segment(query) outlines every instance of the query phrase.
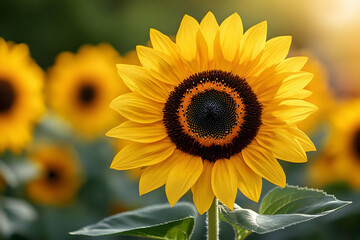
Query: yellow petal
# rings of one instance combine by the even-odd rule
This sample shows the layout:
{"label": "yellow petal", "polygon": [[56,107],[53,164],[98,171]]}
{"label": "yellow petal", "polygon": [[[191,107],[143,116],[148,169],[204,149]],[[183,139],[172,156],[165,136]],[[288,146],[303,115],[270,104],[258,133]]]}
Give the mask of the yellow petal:
{"label": "yellow petal", "polygon": [[266,42],[262,56],[260,61],[258,65],[259,66],[257,70],[255,71],[261,71],[267,68],[279,63],[285,59],[285,58],[288,54],[290,48],[291,42],[291,36],[282,36],[274,38],[273,38]]}
{"label": "yellow petal", "polygon": [[316,147],[315,146],[308,136],[303,132],[301,130],[294,126],[289,126],[287,129],[289,132],[291,134],[297,139],[299,143],[306,152],[311,151],[316,151]]}
{"label": "yellow petal", "polygon": [[295,124],[307,118],[307,117],[318,109],[315,105],[303,100],[291,99],[289,100],[285,100],[280,103],[273,111],[272,114],[278,118],[290,124]]}
{"label": "yellow petal", "polygon": [[307,157],[304,150],[298,142],[285,129],[278,129],[270,128],[266,130],[262,130],[262,133],[256,138],[260,145],[267,149],[273,153],[275,157],[286,161],[299,163],[307,161]]}
{"label": "yellow petal", "polygon": [[197,52],[196,43],[196,37],[197,33],[199,30],[199,23],[192,17],[186,14],[183,18],[176,36],[176,44],[178,45],[183,56],[186,60],[191,61],[195,59],[196,57]]}
{"label": "yellow petal", "polygon": [[203,169],[203,165],[201,157],[197,157],[178,151],[178,154],[172,156],[175,158],[176,164],[173,165],[167,179],[165,189],[168,200],[171,206],[174,206],[177,201],[193,186],[200,176]]}
{"label": "yellow petal", "polygon": [[274,67],[270,67],[262,72],[259,76],[254,78],[252,85],[255,86],[254,90],[261,101],[269,101],[273,102],[273,99],[281,99],[303,97],[308,95],[307,90],[303,89],[311,80],[313,76],[313,74],[305,72],[283,72],[279,73],[274,71]]}
{"label": "yellow petal", "polygon": [[215,161],[212,171],[211,182],[212,188],[215,195],[220,201],[232,210],[234,206],[235,201],[237,192],[238,180],[236,170],[234,164],[230,160],[226,159],[222,159]]}
{"label": "yellow petal", "polygon": [[306,63],[308,59],[307,57],[292,57],[286,59],[276,66],[276,71],[281,72],[297,72],[301,70],[304,66]]}
{"label": "yellow petal", "polygon": [[203,35],[206,41],[208,48],[208,55],[210,60],[214,58],[214,45],[215,37],[219,29],[219,26],[214,15],[210,12],[208,12],[201,22],[200,24],[200,28]]}
{"label": "yellow petal", "polygon": [[220,26],[219,31],[220,35],[219,36],[220,43],[224,58],[230,62],[234,60],[236,54],[238,54],[238,48],[239,50],[241,40],[243,36],[243,27],[242,22],[240,16],[236,13],[235,13],[230,16],[224,20]]}
{"label": "yellow petal", "polygon": [[243,194],[248,198],[256,202],[258,202],[259,199],[261,194],[262,186],[262,178],[249,168],[244,161],[241,154],[237,154],[230,158],[230,159],[233,163],[237,171],[238,175],[238,181],[239,179],[238,187]]}
{"label": "yellow petal", "polygon": [[141,143],[150,143],[158,141],[167,137],[166,130],[162,122],[151,123],[149,124],[138,123],[130,121],[127,121],[112,129],[106,133],[107,136],[119,138]]}
{"label": "yellow petal", "polygon": [[294,95],[293,94],[293,98],[298,99],[304,99],[311,96],[313,93],[310,91],[306,89],[303,89],[301,90],[297,93]]}
{"label": "yellow petal", "polygon": [[150,29],[150,37],[152,45],[154,49],[159,51],[165,54],[177,59],[179,56],[178,57],[179,49],[178,47],[170,38],[159,31],[155,29]]}
{"label": "yellow petal", "polygon": [[204,161],[203,162],[203,169],[202,173],[197,181],[193,186],[191,189],[193,194],[193,199],[194,203],[198,210],[201,215],[206,212],[208,211],[208,210],[211,206],[214,198],[214,194],[211,185],[211,177],[213,165],[213,163],[206,160]]}
{"label": "yellow petal", "polygon": [[198,72],[204,71],[209,69],[209,65],[208,48],[206,41],[201,31],[198,31],[198,32],[196,36],[197,52],[197,67],[195,70]]}
{"label": "yellow petal", "polygon": [[173,165],[176,164],[176,160],[173,156],[176,151],[175,150],[172,156],[161,162],[147,167],[144,169],[140,178],[139,185],[139,194],[142,195],[154,190],[160,187],[165,184],[168,176],[171,170]]}
{"label": "yellow petal", "polygon": [[154,78],[163,82],[174,85],[178,85],[183,79],[183,76],[178,76],[174,70],[180,65],[171,57],[163,53],[152,48],[147,47],[143,46],[137,46],[137,51],[139,60],[143,67],[147,68]]}
{"label": "yellow petal", "polygon": [[157,102],[165,103],[172,88],[169,84],[169,86],[159,81],[154,80],[151,75],[147,71],[147,70],[142,67],[133,65],[121,64],[117,65],[119,75],[130,90],[134,91],[143,96],[153,100]]}
{"label": "yellow petal", "polygon": [[240,49],[240,64],[245,64],[249,62],[254,60],[263,50],[265,46],[265,44],[267,33],[267,23],[268,22],[264,21],[252,27],[246,31],[241,42]]}
{"label": "yellow petal", "polygon": [[110,168],[118,170],[123,170],[132,169],[140,167],[152,165],[160,162],[164,160],[170,156],[175,150],[175,145],[167,138],[155,143],[146,144],[138,143],[131,143],[126,146],[115,156]]}
{"label": "yellow petal", "polygon": [[163,116],[162,109],[163,111],[163,104],[158,103],[134,93],[128,93],[120,96],[113,100],[110,105],[111,108],[119,112],[123,116],[133,121],[141,123],[152,123],[157,121],[161,121]]}
{"label": "yellow petal", "polygon": [[[271,152],[268,151],[253,141],[249,146],[242,150],[242,155],[245,162],[255,173],[276,185],[284,187],[286,183],[286,177],[284,172],[282,168]],[[284,147],[285,145],[281,146]]]}
{"label": "yellow petal", "polygon": [[314,74],[306,72],[297,72],[285,78],[283,83],[278,90],[276,98],[278,99],[281,98],[289,98],[296,94],[304,88],[312,79],[314,75]]}

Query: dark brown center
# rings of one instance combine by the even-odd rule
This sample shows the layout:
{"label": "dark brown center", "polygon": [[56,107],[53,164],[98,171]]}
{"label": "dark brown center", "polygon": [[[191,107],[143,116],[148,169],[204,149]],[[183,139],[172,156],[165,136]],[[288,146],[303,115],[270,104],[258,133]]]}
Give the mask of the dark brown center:
{"label": "dark brown center", "polygon": [[11,109],[14,104],[16,98],[16,94],[13,86],[10,82],[6,80],[0,79],[0,114],[3,113],[5,113],[11,110]]}
{"label": "dark brown center", "polygon": [[354,145],[353,145],[355,152],[357,155],[360,161],[360,130],[359,128],[355,134],[354,139]]}
{"label": "dark brown center", "polygon": [[79,88],[78,95],[79,102],[83,105],[90,105],[95,101],[97,94],[96,90],[94,86],[89,84],[84,84]]}
{"label": "dark brown center", "polygon": [[46,180],[52,183],[55,183],[59,181],[60,179],[60,175],[58,170],[54,168],[49,168],[47,171],[46,176]]}
{"label": "dark brown center", "polygon": [[245,79],[231,73],[219,70],[211,70],[202,72],[192,75],[176,86],[169,96],[163,110],[163,122],[165,126],[169,137],[179,150],[195,156],[200,156],[203,160],[214,161],[219,159],[228,158],[238,153],[252,142],[258,132],[261,123],[262,106],[255,94]]}

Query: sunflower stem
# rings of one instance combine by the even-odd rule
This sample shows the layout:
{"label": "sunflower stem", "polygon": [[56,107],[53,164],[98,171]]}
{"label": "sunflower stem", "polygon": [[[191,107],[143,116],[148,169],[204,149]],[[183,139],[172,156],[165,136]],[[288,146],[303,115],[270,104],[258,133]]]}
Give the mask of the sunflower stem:
{"label": "sunflower stem", "polygon": [[214,198],[212,205],[208,211],[207,215],[208,231],[208,240],[218,240],[219,230],[219,217],[218,206],[218,202],[217,198]]}

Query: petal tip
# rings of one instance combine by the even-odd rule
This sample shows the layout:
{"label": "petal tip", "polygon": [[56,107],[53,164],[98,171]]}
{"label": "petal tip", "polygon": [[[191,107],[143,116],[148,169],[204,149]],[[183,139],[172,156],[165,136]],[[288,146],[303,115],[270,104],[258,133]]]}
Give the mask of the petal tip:
{"label": "petal tip", "polygon": [[105,133],[105,136],[110,137],[112,137],[111,133],[112,129],[110,130]]}
{"label": "petal tip", "polygon": [[214,17],[214,14],[210,11],[208,11],[205,16],[204,18],[207,17],[211,17],[209,16]]}
{"label": "petal tip", "polygon": [[118,170],[115,165],[114,161],[113,161],[110,166],[109,168],[111,169]]}

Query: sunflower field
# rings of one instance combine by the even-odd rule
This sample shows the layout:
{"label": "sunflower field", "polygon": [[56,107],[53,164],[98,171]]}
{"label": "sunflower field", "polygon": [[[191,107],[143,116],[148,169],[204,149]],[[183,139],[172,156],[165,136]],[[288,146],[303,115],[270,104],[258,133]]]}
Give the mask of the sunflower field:
{"label": "sunflower field", "polygon": [[360,2],[353,0],[286,1],[236,0],[209,1],[121,0],[1,0],[0,5],[0,240],[162,239],[166,240],[291,239],[360,239],[360,32]]}

